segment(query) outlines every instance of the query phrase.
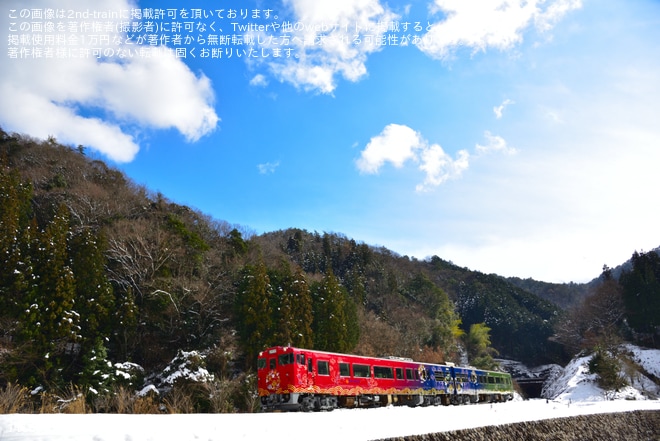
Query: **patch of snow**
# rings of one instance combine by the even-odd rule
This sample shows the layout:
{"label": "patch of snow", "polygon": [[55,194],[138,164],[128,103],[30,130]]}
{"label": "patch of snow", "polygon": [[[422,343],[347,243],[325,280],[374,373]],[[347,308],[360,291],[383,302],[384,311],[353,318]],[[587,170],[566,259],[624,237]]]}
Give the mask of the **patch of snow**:
{"label": "patch of snow", "polygon": [[147,381],[166,392],[169,389],[179,380],[186,380],[194,382],[209,382],[214,380],[214,375],[209,372],[204,366],[205,355],[196,351],[179,351],[176,357],[163,370],[160,374],[150,376]]}
{"label": "patch of snow", "polygon": [[154,392],[157,396],[159,393],[158,389],[155,386],[150,384],[146,386],[136,394],[141,397],[148,395],[150,392]]}
{"label": "patch of snow", "polygon": [[116,370],[115,372],[115,376],[124,378],[125,380],[129,380],[131,379],[131,375],[128,373],[120,370]]}
{"label": "patch of snow", "polygon": [[557,372],[558,376],[554,378],[550,377],[545,383],[550,385],[544,389],[544,397],[560,402],[585,401],[601,401],[603,398],[603,390],[596,385],[596,374],[588,374],[588,363],[591,356],[575,358],[561,371]]}

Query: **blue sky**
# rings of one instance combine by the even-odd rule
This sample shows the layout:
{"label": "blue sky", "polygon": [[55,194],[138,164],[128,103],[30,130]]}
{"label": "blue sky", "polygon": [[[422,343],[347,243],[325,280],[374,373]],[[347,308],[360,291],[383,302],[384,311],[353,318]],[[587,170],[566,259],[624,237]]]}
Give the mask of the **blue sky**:
{"label": "blue sky", "polygon": [[[52,1],[10,1],[1,18],[9,44],[0,71],[0,125],[6,130],[83,146],[123,170],[135,182],[214,217],[259,233],[292,227],[345,234],[350,238],[421,259],[435,255],[477,271],[557,282],[586,281],[599,275],[604,264],[616,266],[635,252],[660,246],[658,179],[660,157],[660,5],[657,1],[533,0],[395,0],[290,0],[178,1],[58,0],[65,18],[42,18]],[[33,28],[24,31],[21,22],[67,22],[62,34],[88,38],[78,47],[95,48],[91,34],[109,34],[113,49],[137,48],[125,41],[127,34],[112,30],[70,31],[70,22],[95,21],[75,14],[81,11],[127,11],[131,9],[198,9],[220,15],[204,19],[207,34],[255,38],[254,50],[267,54],[289,48],[291,58],[199,57],[206,44],[190,44],[196,57],[167,54],[119,58],[19,56],[36,47]],[[264,25],[263,31],[236,32],[232,23]],[[308,31],[265,28],[294,22]],[[248,11],[248,19],[228,19],[230,9]],[[318,40],[323,33],[324,44],[303,46],[297,42]],[[371,44],[379,36],[389,44]],[[228,45],[232,51],[248,48]]]}

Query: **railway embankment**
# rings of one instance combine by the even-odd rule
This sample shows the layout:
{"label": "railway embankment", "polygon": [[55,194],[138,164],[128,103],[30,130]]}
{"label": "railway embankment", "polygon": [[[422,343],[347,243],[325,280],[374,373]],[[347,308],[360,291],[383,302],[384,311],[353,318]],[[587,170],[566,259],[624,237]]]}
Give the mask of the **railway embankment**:
{"label": "railway embankment", "polygon": [[628,412],[586,415],[484,427],[445,432],[384,439],[379,441],[487,441],[493,440],[504,441],[603,441],[660,441],[660,411],[654,410],[641,410]]}

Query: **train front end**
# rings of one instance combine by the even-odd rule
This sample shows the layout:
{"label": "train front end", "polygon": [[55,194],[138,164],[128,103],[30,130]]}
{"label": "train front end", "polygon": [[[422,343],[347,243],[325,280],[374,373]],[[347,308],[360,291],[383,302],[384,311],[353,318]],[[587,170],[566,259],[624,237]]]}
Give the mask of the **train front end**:
{"label": "train front end", "polygon": [[300,410],[300,392],[307,387],[307,369],[305,361],[305,355],[295,348],[278,346],[262,351],[258,357],[258,392],[263,410]]}

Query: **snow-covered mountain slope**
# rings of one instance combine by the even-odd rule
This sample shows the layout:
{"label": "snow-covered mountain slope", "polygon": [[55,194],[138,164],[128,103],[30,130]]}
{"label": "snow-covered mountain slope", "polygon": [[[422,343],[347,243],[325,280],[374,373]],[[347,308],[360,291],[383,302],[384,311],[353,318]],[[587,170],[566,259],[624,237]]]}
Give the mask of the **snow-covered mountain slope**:
{"label": "snow-covered mountain slope", "polygon": [[623,345],[620,349],[622,354],[630,361],[621,365],[621,374],[630,385],[618,391],[606,391],[598,387],[595,374],[588,374],[588,363],[591,356],[578,357],[572,360],[565,368],[552,371],[545,383],[543,394],[545,398],[560,402],[575,402],[613,400],[644,400],[648,398],[657,398],[660,394],[660,386],[651,379],[655,376],[656,382],[660,377],[660,350],[640,348],[632,345]]}

